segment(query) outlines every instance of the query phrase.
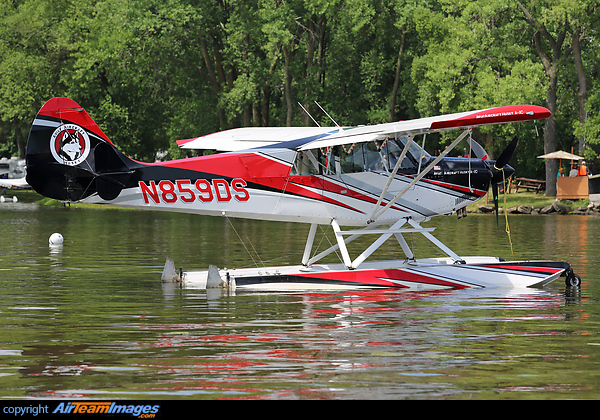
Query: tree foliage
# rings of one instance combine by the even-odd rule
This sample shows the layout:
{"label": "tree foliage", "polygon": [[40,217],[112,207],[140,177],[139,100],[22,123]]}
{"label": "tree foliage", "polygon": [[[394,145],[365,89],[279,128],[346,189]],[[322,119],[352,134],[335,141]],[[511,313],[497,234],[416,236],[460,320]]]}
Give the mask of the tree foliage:
{"label": "tree foliage", "polygon": [[[596,81],[600,68],[598,2],[594,0],[570,1],[518,0],[251,0],[3,0],[0,7],[0,156],[22,155],[30,122],[41,105],[52,96],[68,96],[83,105],[106,133],[127,154],[137,159],[154,160],[160,151],[174,158],[185,156],[173,141],[240,126],[285,126],[314,124],[299,103],[321,124],[333,124],[314,102],[316,101],[341,125],[377,123],[519,103],[547,106],[554,112],[550,121],[480,128],[472,134],[495,157],[516,134],[522,138],[513,162],[520,176],[551,177],[556,168],[535,157],[553,148],[582,153],[594,160],[600,147],[600,87]],[[432,154],[450,140],[444,135],[430,138],[425,146]]]}

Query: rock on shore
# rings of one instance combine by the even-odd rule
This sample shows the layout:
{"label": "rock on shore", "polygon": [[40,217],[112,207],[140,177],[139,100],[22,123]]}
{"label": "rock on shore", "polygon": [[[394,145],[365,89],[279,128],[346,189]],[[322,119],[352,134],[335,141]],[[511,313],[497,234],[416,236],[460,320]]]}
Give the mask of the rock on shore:
{"label": "rock on shore", "polygon": [[[521,206],[511,207],[506,210],[508,214],[534,214],[532,215],[541,214],[572,214],[577,215],[600,214],[600,204],[591,203],[586,207],[579,207],[573,210],[569,207],[556,201],[551,204],[540,209],[528,206]],[[489,205],[479,206],[477,213],[494,213],[494,207]],[[503,214],[505,209],[499,207],[499,212]]]}

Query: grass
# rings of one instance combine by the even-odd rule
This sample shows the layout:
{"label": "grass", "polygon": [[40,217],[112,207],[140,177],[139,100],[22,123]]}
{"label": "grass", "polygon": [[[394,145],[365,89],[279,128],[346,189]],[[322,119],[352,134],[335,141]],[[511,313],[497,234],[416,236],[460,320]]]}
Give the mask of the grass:
{"label": "grass", "polygon": [[[61,201],[45,197],[30,189],[26,190],[19,190],[9,189],[2,195],[8,199],[12,199],[13,195],[17,197],[19,203],[27,203],[36,204],[41,206],[58,207],[63,207],[66,205]],[[70,203],[69,206],[75,208],[104,209],[125,209],[122,207],[112,206],[108,205],[84,203]]]}
{"label": "grass", "polygon": [[43,197],[43,196],[29,189],[28,190],[22,189],[8,189],[3,193],[4,189],[0,187],[0,195],[4,196],[7,199],[12,199],[13,196],[16,196],[19,202],[30,203],[34,203],[39,201],[43,199],[46,200],[50,200]]}

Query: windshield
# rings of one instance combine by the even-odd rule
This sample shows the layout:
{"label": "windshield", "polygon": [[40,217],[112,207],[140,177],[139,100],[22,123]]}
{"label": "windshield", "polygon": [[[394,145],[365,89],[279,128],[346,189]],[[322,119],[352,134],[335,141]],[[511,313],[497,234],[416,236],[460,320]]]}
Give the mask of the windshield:
{"label": "windshield", "polygon": [[[368,142],[336,146],[325,149],[316,149],[300,152],[297,155],[292,172],[294,175],[352,173],[370,171],[391,173],[399,158],[408,140],[408,136],[403,136],[397,139],[390,138]],[[419,166],[419,159],[421,159],[421,166],[432,157],[413,141],[409,146],[408,152],[399,166],[398,173],[409,174],[416,173]]]}
{"label": "windshield", "polygon": [[[422,164],[432,159],[431,155],[427,152],[413,140],[409,146],[409,152],[417,163],[419,162],[419,159],[421,159],[421,164]],[[397,141],[401,142],[403,148],[409,136],[404,136]]]}

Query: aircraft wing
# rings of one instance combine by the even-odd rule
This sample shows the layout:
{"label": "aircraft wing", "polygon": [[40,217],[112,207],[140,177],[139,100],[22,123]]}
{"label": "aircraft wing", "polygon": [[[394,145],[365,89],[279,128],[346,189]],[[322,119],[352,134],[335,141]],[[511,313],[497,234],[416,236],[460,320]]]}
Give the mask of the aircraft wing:
{"label": "aircraft wing", "polygon": [[220,151],[237,151],[253,148],[271,146],[280,143],[305,139],[305,142],[309,142],[337,131],[339,128],[325,127],[246,127],[227,130],[188,140],[181,140],[177,141],[178,145],[184,149],[212,149]]}
{"label": "aircraft wing", "polygon": [[346,144],[365,142],[398,135],[413,135],[453,129],[464,129],[484,125],[505,123],[540,119],[547,118],[551,114],[546,108],[530,105],[512,105],[475,111],[465,112],[391,123],[353,127],[247,127],[227,130],[192,139],[176,141],[182,149],[212,149],[220,151],[239,151],[253,148],[266,147],[288,142],[287,147],[303,150]]}
{"label": "aircraft wing", "polygon": [[9,188],[22,189],[31,188],[27,182],[25,178],[20,178],[16,179],[0,179],[0,188]]}
{"label": "aircraft wing", "polygon": [[362,126],[341,130],[325,138],[315,140],[300,146],[297,150],[303,150],[327,147],[344,144],[364,142],[399,135],[414,135],[454,129],[466,129],[478,126],[533,120],[546,118],[551,115],[550,111],[543,107],[528,105],[513,105],[474,111],[451,114],[405,121],[367,126]]}

